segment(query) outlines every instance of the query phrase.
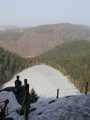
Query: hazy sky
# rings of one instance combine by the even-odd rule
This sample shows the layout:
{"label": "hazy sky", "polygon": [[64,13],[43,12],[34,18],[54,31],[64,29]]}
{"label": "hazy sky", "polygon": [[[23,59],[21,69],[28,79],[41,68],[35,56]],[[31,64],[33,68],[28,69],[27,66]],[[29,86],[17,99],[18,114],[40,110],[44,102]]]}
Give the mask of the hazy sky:
{"label": "hazy sky", "polygon": [[17,26],[27,26],[25,27],[36,26],[46,24],[61,23],[65,23],[80,24],[89,25],[90,27],[90,0],[0,0],[0,26],[10,25]]}

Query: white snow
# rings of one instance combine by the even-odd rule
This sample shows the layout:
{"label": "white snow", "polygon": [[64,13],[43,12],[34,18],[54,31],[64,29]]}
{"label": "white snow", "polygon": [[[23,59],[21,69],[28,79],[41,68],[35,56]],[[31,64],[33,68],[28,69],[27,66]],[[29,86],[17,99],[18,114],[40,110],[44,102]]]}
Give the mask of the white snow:
{"label": "white snow", "polygon": [[[42,100],[37,102],[33,104],[31,104],[31,109],[36,108],[36,110],[29,113],[29,120],[90,120],[90,93],[88,93],[88,95],[81,94],[79,95],[73,95],[69,97],[64,97],[57,99],[53,99],[51,98]],[[24,116],[21,116],[19,115],[15,112],[11,113],[8,117],[13,117],[14,119],[15,120],[24,120]],[[57,100],[56,101],[52,103],[48,103],[53,100]],[[13,103],[14,105],[14,100]]]}
{"label": "white snow", "polygon": [[[0,92],[0,105],[2,106],[3,105],[4,107],[4,103],[3,100],[4,102],[7,98],[9,101],[8,105],[7,103],[7,108],[9,108],[8,111],[9,114],[14,111],[21,108],[21,105],[19,105],[13,92],[2,91],[4,92]],[[2,103],[1,104],[1,102],[2,102]]]}
{"label": "white snow", "polygon": [[[11,114],[6,117],[7,118],[13,118],[15,120],[22,120],[20,114],[19,116],[16,112],[12,112]],[[23,116],[23,118],[24,118],[24,117]]]}
{"label": "white snow", "polygon": [[[80,93],[76,87],[69,81],[69,79],[60,72],[57,70],[51,67],[44,64],[39,65],[35,66],[34,66],[26,69],[19,73],[18,74],[20,77],[20,79],[24,85],[24,79],[27,79],[30,86],[30,90],[33,87],[36,92],[38,95],[39,96],[43,98],[48,97],[53,97],[55,98],[57,94],[57,89],[59,89],[59,96],[61,97],[69,95],[73,95],[78,94]],[[14,82],[16,78],[16,74],[13,79],[5,84],[4,84],[3,88],[11,86],[14,86]]]}
{"label": "white snow", "polygon": [[54,102],[50,104],[48,104],[51,100],[49,99],[41,101],[38,101],[38,102],[31,105],[31,108],[37,108],[36,110],[30,113],[29,118],[31,120],[90,120],[90,93],[87,95],[74,95],[70,97],[66,98],[67,97],[63,97],[58,99]]}
{"label": "white snow", "polygon": [[[28,79],[28,83],[30,84],[30,88],[32,88],[33,87],[39,96],[44,98],[45,99],[41,99],[37,102],[33,104],[31,104],[31,109],[37,108],[35,109],[37,110],[30,112],[29,116],[29,120],[90,120],[90,93],[87,94],[89,95],[80,94],[76,87],[69,81],[67,77],[65,77],[62,73],[55,69],[46,65],[38,65],[29,68],[17,74],[20,75],[20,79],[24,82],[24,79]],[[8,106],[12,109],[10,111],[16,110],[16,109],[20,108],[20,104],[19,106],[18,104],[13,93],[11,92],[1,92],[0,95],[0,101],[2,101],[9,98],[10,102]],[[24,116],[21,116],[16,113],[17,112],[13,112],[7,117],[13,117],[14,119],[15,120],[24,120]],[[4,83],[4,87],[14,86],[14,82],[16,78],[14,77],[11,81],[5,84]],[[59,88],[60,92],[60,98],[58,99],[54,98],[56,97],[56,89]],[[56,100],[55,101],[49,104],[52,100]],[[72,96],[67,96],[70,95]],[[66,97],[63,97],[64,96]],[[48,97],[50,98],[47,98]]]}

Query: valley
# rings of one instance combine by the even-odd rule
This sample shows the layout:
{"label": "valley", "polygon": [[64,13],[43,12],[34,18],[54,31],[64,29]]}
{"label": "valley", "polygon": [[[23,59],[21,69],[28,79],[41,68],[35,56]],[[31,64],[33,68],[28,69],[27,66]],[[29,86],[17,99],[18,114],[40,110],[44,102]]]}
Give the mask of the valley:
{"label": "valley", "polygon": [[43,25],[35,27],[25,28],[14,29],[16,28],[14,26],[13,29],[5,29],[2,31],[0,31],[0,46],[14,53],[16,53],[20,56],[24,57],[28,57],[29,56],[34,57],[44,53],[45,52],[57,46],[62,44],[63,43],[72,41],[77,40],[86,40],[90,41],[90,28],[87,26],[81,25],[77,25],[66,23],[60,23],[62,24],[57,24]]}
{"label": "valley", "polygon": [[[68,24],[57,24],[53,25],[45,25],[33,28],[22,29],[24,30],[20,31],[20,29],[12,30],[14,29],[4,31],[2,35],[2,33],[0,33],[1,34],[0,38],[4,39],[2,40],[5,44],[4,44],[0,44],[0,45],[5,48],[0,48],[0,84],[2,84],[10,80],[13,76],[14,75],[20,72],[25,69],[34,65],[38,65],[42,63],[53,67],[60,71],[66,76],[67,76],[72,83],[81,91],[79,92],[85,92],[86,81],[87,82],[89,82],[90,80],[90,55],[90,45],[89,32],[90,28],[85,26],[76,25]],[[29,47],[26,47],[25,46],[25,51],[24,50],[20,50],[24,53],[26,51],[28,51],[29,54],[27,56],[23,56],[22,54],[18,55],[18,52],[14,53],[14,51],[11,52],[7,50],[4,50],[8,48],[4,47],[6,43],[8,47],[8,44],[10,49],[14,48],[12,44],[12,41],[15,46],[21,45],[19,46],[27,44]],[[25,42],[23,38],[23,42],[19,43],[20,42],[19,38],[21,38],[24,33],[26,40]],[[62,35],[62,33],[64,37],[67,36],[71,35],[70,39],[67,39],[66,41],[61,37]],[[19,39],[13,40],[9,39],[12,32],[12,36],[11,36],[13,39],[13,35]],[[43,51],[38,54],[35,51],[39,52],[38,51],[38,49],[41,49],[45,51]],[[60,30],[61,32],[60,36],[58,36],[58,39],[54,36],[54,32],[56,36],[59,35]],[[33,36],[35,38],[31,42],[29,41]],[[47,46],[44,50],[45,44],[47,44],[49,45],[48,49]],[[52,44],[49,44],[49,40],[53,41],[52,42]],[[79,39],[75,37],[75,34],[78,38],[78,34],[80,38]],[[56,41],[58,40],[60,43],[60,39],[61,39],[61,43],[60,44]],[[42,45],[42,41],[46,43]],[[32,45],[33,43],[33,48],[29,45]],[[27,36],[28,38],[28,44],[27,43]],[[18,47],[21,49],[24,47]],[[31,52],[33,52],[33,55],[30,53]],[[47,37],[46,39],[44,36],[44,35]],[[42,38],[42,40],[37,38]],[[29,51],[29,48],[32,49]],[[80,29],[80,33],[79,35],[79,31]],[[48,36],[52,36],[49,38]],[[83,40],[84,38],[85,36],[85,40]],[[5,40],[7,37],[7,41]],[[53,38],[53,40],[51,39],[50,38]],[[6,36],[3,35],[7,34],[6,35]],[[40,44],[41,46],[41,47],[39,46]],[[18,45],[15,44],[17,43]],[[43,38],[42,36],[43,34]],[[82,41],[81,39],[82,37]]]}

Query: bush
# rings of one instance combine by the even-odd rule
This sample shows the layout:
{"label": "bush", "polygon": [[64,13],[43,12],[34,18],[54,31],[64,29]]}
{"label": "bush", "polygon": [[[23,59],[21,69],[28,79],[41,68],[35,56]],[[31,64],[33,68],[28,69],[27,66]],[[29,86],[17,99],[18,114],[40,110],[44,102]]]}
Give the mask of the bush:
{"label": "bush", "polygon": [[39,98],[35,92],[33,88],[32,88],[30,92],[30,102],[32,103],[37,102],[38,98]]}

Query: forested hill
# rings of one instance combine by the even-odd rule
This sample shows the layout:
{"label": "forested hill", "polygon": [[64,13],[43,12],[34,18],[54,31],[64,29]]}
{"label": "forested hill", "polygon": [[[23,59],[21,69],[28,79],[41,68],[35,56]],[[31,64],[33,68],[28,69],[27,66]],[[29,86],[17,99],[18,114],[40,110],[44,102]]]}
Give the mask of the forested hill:
{"label": "forested hill", "polygon": [[78,88],[80,90],[83,92],[85,91],[85,86],[87,81],[89,81],[90,84],[90,42],[82,40],[83,41],[76,41],[68,43],[63,44],[62,46],[58,46],[55,48],[45,53],[46,54],[41,55],[39,60],[44,62],[49,65],[54,66],[52,67],[56,68],[61,71],[71,79],[71,80]]}
{"label": "forested hill", "polygon": [[86,40],[90,41],[90,27],[85,26],[81,25],[76,25],[65,23],[60,23],[62,24],[58,24],[44,25],[35,27],[24,29],[0,29],[0,46],[12,52],[12,51],[16,53],[21,56],[25,57],[28,56],[33,57],[41,54],[65,42],[67,42],[75,40]]}
{"label": "forested hill", "polygon": [[12,76],[17,73],[28,67],[33,65],[34,63],[35,65],[35,62],[33,58],[29,59],[27,57],[27,59],[20,57],[16,54],[14,54],[8,51],[3,49],[4,48],[0,48],[0,84],[6,82],[11,79]]}
{"label": "forested hill", "polygon": [[48,65],[50,65],[59,70],[69,77],[69,78],[81,92],[84,92],[85,90],[85,86],[87,81],[89,81],[90,84],[90,42],[88,41],[83,40],[79,41],[76,41],[65,43],[59,46],[58,46],[51,50],[37,57],[31,58],[24,58],[20,57],[16,54],[14,54],[5,50],[2,48],[0,48],[0,84],[5,82],[9,80],[15,74],[21,71],[26,68],[36,64],[45,63]]}

